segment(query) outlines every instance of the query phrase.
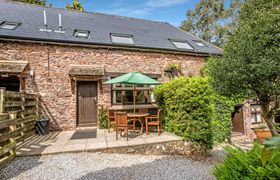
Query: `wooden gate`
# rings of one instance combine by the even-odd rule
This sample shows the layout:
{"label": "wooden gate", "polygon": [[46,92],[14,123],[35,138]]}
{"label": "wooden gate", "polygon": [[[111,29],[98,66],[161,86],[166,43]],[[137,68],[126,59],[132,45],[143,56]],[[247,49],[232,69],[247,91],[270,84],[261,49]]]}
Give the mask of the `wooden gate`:
{"label": "wooden gate", "polygon": [[97,126],[97,82],[95,81],[77,81],[77,114],[78,118],[77,125],[80,126],[88,126],[92,127]]}
{"label": "wooden gate", "polygon": [[35,123],[39,116],[39,95],[7,91],[3,88],[0,87],[0,168],[8,162],[15,157],[15,149],[16,143],[23,141],[33,135],[36,131]]}

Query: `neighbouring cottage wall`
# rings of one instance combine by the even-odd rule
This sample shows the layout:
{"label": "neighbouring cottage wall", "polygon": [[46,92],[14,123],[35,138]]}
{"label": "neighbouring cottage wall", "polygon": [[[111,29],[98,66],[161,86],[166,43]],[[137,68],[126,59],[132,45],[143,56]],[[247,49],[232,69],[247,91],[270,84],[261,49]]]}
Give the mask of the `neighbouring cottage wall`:
{"label": "neighbouring cottage wall", "polygon": [[247,101],[245,101],[243,107],[243,116],[244,130],[244,134],[249,138],[252,140],[255,138],[255,134],[253,130],[250,128],[252,128],[251,117],[251,106],[249,102]]}
{"label": "neighbouring cottage wall", "polygon": [[264,119],[262,117],[262,121],[261,123],[257,123],[255,124],[251,123],[252,112],[251,110],[252,106],[256,105],[256,102],[255,102],[251,100],[247,100],[243,102],[243,107],[242,105],[243,113],[243,117],[244,129],[244,133],[247,137],[253,141],[253,140],[257,138],[255,133],[254,130],[260,127],[266,127],[266,130],[269,130],[266,123]]}
{"label": "neighbouring cottage wall", "polygon": [[[182,73],[186,75],[200,75],[200,70],[204,63],[205,57],[186,55],[151,52],[120,50],[72,46],[60,45],[49,45],[33,43],[5,42],[3,40],[0,44],[0,59],[14,61],[18,60],[23,61],[28,61],[30,65],[30,70],[34,70],[34,77],[29,77],[26,82],[26,88],[28,92],[40,93],[42,102],[42,108],[48,113],[53,129],[72,129],[76,127],[76,96],[75,92],[71,91],[71,83],[69,75],[70,64],[75,65],[90,65],[103,66],[106,72],[118,72],[125,73],[133,71],[138,71],[143,73],[156,74],[160,74],[163,80],[167,80],[164,76],[164,69],[168,64],[173,63],[181,64]],[[111,104],[111,100],[110,85],[103,85],[103,92],[98,87],[98,105],[104,105],[108,108]]]}

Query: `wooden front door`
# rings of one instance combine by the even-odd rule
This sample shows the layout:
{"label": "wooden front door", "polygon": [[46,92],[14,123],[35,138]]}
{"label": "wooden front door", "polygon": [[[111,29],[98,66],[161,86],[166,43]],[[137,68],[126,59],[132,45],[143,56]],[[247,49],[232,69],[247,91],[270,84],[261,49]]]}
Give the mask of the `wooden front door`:
{"label": "wooden front door", "polygon": [[244,125],[243,114],[243,110],[242,106],[238,106],[240,107],[235,107],[235,109],[232,120],[232,131],[235,132],[239,132],[244,133]]}
{"label": "wooden front door", "polygon": [[78,118],[77,125],[80,126],[91,126],[89,127],[97,126],[97,82],[95,81],[77,81],[77,112]]}

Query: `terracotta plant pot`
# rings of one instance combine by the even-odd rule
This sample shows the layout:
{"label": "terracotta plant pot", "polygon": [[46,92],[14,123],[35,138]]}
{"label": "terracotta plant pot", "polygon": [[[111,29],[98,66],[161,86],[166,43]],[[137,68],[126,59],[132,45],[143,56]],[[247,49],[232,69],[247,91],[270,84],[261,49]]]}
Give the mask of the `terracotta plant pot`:
{"label": "terracotta plant pot", "polygon": [[256,130],[255,133],[257,137],[257,139],[261,142],[265,141],[263,140],[271,137],[272,137],[272,135],[270,131],[264,130]]}

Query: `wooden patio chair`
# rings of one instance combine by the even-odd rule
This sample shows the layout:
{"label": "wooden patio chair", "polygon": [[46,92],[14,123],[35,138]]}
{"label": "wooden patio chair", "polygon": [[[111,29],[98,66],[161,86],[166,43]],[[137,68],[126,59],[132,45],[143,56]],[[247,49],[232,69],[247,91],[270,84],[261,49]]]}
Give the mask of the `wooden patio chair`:
{"label": "wooden patio chair", "polygon": [[108,124],[108,131],[110,134],[110,129],[113,124],[114,127],[114,129],[116,125],[114,124],[116,124],[115,119],[115,117],[114,110],[107,110]]}
{"label": "wooden patio chair", "polygon": [[116,140],[118,140],[118,135],[120,130],[123,130],[126,135],[126,139],[128,142],[128,129],[134,128],[133,127],[133,126],[127,123],[129,122],[127,117],[127,113],[125,112],[115,112],[115,116],[116,128]]}
{"label": "wooden patio chair", "polygon": [[146,117],[146,123],[145,121],[146,127],[146,133],[148,136],[149,132],[149,126],[158,126],[158,135],[160,135],[162,131],[162,110],[158,110],[156,117],[155,115]]}

